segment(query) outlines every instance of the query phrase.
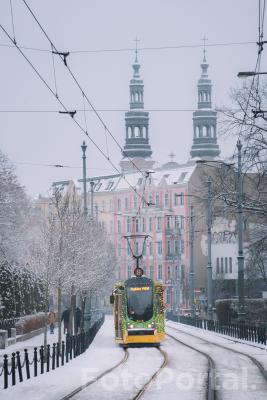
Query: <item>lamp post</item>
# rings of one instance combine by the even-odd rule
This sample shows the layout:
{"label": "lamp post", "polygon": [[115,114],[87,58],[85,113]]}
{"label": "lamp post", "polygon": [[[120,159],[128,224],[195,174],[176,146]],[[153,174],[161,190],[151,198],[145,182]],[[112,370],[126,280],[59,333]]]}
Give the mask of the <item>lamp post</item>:
{"label": "lamp post", "polygon": [[193,205],[191,205],[190,208],[190,229],[189,233],[190,253],[190,263],[189,284],[189,304],[191,311],[194,316],[195,313],[195,306],[194,285],[194,253],[193,255],[194,249],[194,237],[193,216]]}
{"label": "lamp post", "polygon": [[213,318],[213,310],[212,312],[213,304],[213,297],[212,272],[211,251],[211,228],[212,224],[211,211],[211,204],[212,200],[211,185],[212,182],[211,177],[208,177],[207,183],[208,187],[207,208],[207,220],[208,242],[208,254],[207,275],[207,292],[208,308],[207,312],[208,316],[208,320],[212,320]]}
{"label": "lamp post", "polygon": [[83,187],[84,205],[84,214],[86,217],[88,212],[87,205],[87,193],[86,176],[86,155],[85,155],[87,147],[85,143],[85,141],[83,141],[83,143],[81,147],[83,155],[82,154],[83,164]]}
{"label": "lamp post", "polygon": [[90,181],[91,195],[91,219],[95,218],[94,217],[94,181]]}
{"label": "lamp post", "polygon": [[239,139],[237,143],[238,154],[238,158],[237,181],[237,222],[238,244],[238,258],[237,256],[238,262],[238,299],[239,303],[238,312],[239,319],[242,320],[244,313],[244,265],[243,242],[243,195],[242,172],[242,158],[241,153],[242,149],[242,145]]}

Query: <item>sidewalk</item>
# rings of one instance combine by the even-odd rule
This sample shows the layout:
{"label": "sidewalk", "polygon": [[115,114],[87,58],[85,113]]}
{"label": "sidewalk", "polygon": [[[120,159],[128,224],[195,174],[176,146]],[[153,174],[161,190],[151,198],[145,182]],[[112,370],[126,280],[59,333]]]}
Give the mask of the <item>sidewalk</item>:
{"label": "sidewalk", "polygon": [[[9,346],[5,349],[0,349],[0,367],[2,366],[3,362],[3,357],[6,353],[8,355],[8,359],[10,360],[13,352],[20,351],[23,356],[24,350],[25,349],[27,349],[29,354],[32,358],[34,347],[39,347],[44,344],[44,333],[41,333],[33,338],[18,342],[15,344]],[[49,327],[47,329],[47,344],[50,344],[57,343],[58,339],[58,328],[55,328],[54,333],[55,334],[50,334]],[[63,328],[62,330],[62,340],[65,340],[65,336],[63,333]]]}

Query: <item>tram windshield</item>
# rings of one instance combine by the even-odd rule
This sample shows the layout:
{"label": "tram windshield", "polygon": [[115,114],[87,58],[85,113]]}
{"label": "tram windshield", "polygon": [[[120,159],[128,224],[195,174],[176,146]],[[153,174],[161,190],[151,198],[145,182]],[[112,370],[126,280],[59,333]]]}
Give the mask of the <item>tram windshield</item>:
{"label": "tram windshield", "polygon": [[146,321],[152,318],[153,314],[153,304],[152,287],[148,285],[141,286],[137,285],[135,286],[131,286],[127,288],[127,307],[128,317],[134,321]]}

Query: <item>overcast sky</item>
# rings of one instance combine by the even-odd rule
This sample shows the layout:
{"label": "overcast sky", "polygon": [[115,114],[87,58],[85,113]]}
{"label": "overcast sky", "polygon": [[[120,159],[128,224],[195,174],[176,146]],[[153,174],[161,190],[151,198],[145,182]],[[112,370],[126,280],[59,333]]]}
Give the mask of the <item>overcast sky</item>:
{"label": "overcast sky", "polygon": [[[68,62],[89,98],[97,109],[126,110],[129,106],[129,81],[132,76],[133,51],[129,50],[135,46],[134,39],[138,35],[140,48],[188,45],[193,47],[170,49],[140,50],[141,75],[144,81],[144,100],[146,109],[195,109],[197,102],[197,81],[200,76],[200,66],[203,56],[203,49],[192,45],[202,45],[201,37],[207,36],[207,60],[210,64],[209,73],[213,83],[213,105],[219,107],[230,104],[229,95],[230,88],[240,83],[236,76],[239,71],[254,69],[257,55],[257,48],[255,44],[208,46],[217,43],[256,42],[258,25],[258,0],[159,0],[26,0],[59,50],[71,52]],[[1,57],[0,70],[0,147],[16,165],[19,178],[30,195],[45,194],[53,181],[81,177],[81,143],[85,137],[68,116],[59,114],[60,106],[16,49],[4,46],[11,43],[0,30]],[[188,161],[192,138],[192,112],[152,111],[150,115],[150,140],[154,159],[161,163],[166,162],[171,151],[175,152],[177,163]],[[12,0],[15,34],[18,45],[49,50],[49,44],[25,6],[22,0]],[[59,58],[54,56],[59,97],[69,109],[83,109],[82,95],[77,89]],[[86,117],[89,133],[104,151],[108,150],[112,160],[117,166],[121,158],[120,151],[109,138],[107,147],[104,129],[92,112],[87,112]],[[54,78],[51,52],[23,50],[54,90]],[[88,175],[96,175],[116,172],[87,139]],[[125,139],[124,111],[106,111],[100,113],[107,125],[122,146]],[[9,0],[0,0],[0,23],[13,35]],[[219,140],[223,156],[233,155],[235,139]],[[57,168],[24,164],[62,164],[77,168]],[[102,49],[122,49],[122,51],[92,52],[73,52],[83,50],[97,50]],[[52,113],[25,113],[6,112],[15,110],[26,111],[56,111]],[[262,69],[267,68],[265,50],[262,60]],[[81,111],[76,118],[84,124],[84,116]]]}

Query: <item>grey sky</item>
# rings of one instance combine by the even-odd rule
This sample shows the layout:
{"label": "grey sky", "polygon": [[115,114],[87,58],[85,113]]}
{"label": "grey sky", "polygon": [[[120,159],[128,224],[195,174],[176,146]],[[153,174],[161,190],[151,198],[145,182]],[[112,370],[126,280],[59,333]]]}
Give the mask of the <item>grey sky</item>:
{"label": "grey sky", "polygon": [[[140,47],[187,45],[202,44],[201,39],[205,34],[208,38],[208,44],[234,42],[257,41],[258,0],[131,0],[97,0],[93,1],[69,0],[27,0],[57,47],[63,51],[105,49],[121,49],[134,47],[133,39],[137,36],[141,39]],[[81,144],[84,137],[68,116],[52,113],[13,113],[1,112],[0,148],[15,162],[50,164],[81,165]],[[201,48],[186,48],[184,49],[154,50],[140,51],[141,74],[145,85],[144,100],[146,109],[166,109],[173,108],[192,109],[196,107],[197,97],[196,86],[203,54]],[[97,109],[127,109],[129,105],[129,81],[132,75],[133,51],[85,53],[71,54],[68,61],[88,96]],[[60,106],[37,77],[16,49],[1,46],[0,81],[0,110],[59,110]],[[153,158],[161,163],[166,162],[171,151],[176,154],[176,161],[183,162],[188,160],[192,139],[192,112],[150,112],[150,140],[153,151]],[[237,71],[254,69],[257,53],[257,45],[247,45],[207,47],[207,59],[210,65],[209,74],[213,82],[213,105],[221,106],[229,104],[229,89],[238,83]],[[17,164],[18,177],[31,195],[46,192],[52,181],[81,177],[81,169],[62,169]],[[21,0],[13,0],[13,6],[16,38],[19,45],[49,49],[48,43]],[[83,108],[82,97],[60,61],[55,58],[59,96],[70,109]],[[49,52],[24,51],[53,87],[52,58]],[[124,112],[100,112],[106,124],[120,142],[124,145]],[[88,173],[95,175],[112,172],[112,168],[87,140],[88,168],[98,168]],[[87,115],[88,132],[106,152],[104,130],[91,111]],[[9,0],[0,0],[0,22],[12,33]],[[222,155],[231,155],[234,150],[234,140],[220,141]],[[121,158],[120,150],[108,139],[109,154],[117,165]],[[0,44],[9,43],[1,30]],[[262,59],[262,69],[267,69],[265,50]],[[83,122],[83,112],[78,116]]]}

